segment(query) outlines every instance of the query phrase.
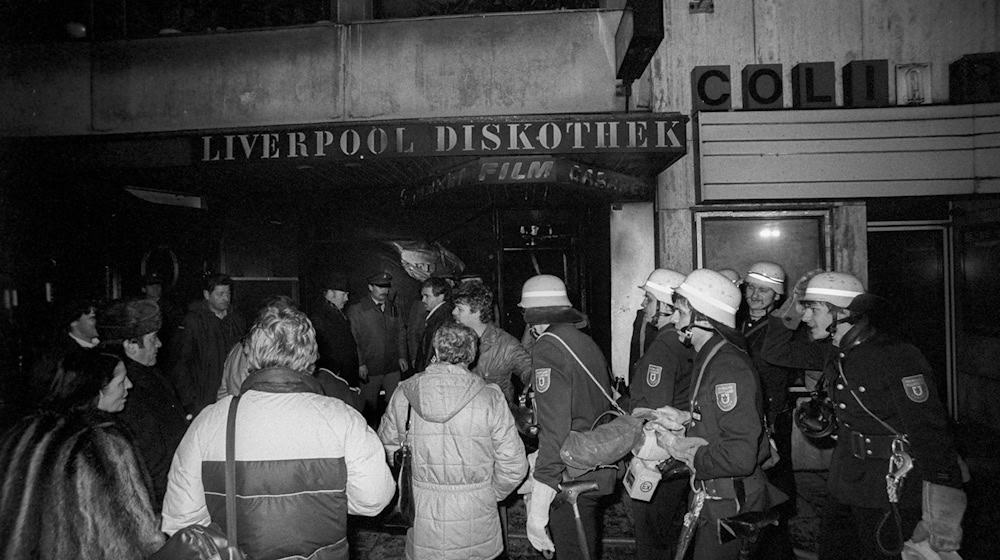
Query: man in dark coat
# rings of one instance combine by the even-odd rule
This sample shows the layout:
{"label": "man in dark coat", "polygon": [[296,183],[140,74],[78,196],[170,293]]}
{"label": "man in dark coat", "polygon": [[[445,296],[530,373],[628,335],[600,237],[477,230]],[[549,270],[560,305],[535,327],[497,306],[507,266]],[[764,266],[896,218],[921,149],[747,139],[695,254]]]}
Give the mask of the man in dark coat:
{"label": "man in dark coat", "polygon": [[374,426],[382,414],[378,407],[379,392],[384,391],[384,399],[388,401],[399,382],[401,374],[409,370],[406,343],[405,323],[389,294],[392,284],[392,276],[385,271],[369,275],[367,280],[369,295],[347,309],[352,331],[357,344],[359,361],[358,374],[362,382],[362,390],[366,417]]}
{"label": "man in dark coat", "polygon": [[230,309],[232,281],[229,276],[214,273],[206,278],[203,291],[203,300],[191,305],[182,325],[174,336],[176,340],[176,362],[173,369],[173,378],[187,413],[195,415],[204,407],[215,402],[222,378],[223,369],[228,353],[236,342],[244,335],[246,328],[243,318]]}
{"label": "man in dark coat", "polygon": [[322,293],[321,301],[310,318],[315,329],[319,356],[316,367],[329,370],[355,387],[359,386],[357,345],[351,330],[350,322],[344,310],[349,297],[349,286],[345,276],[337,274],[331,274],[322,281],[321,289]]}
{"label": "man in dark coat", "polygon": [[[56,331],[53,345],[60,355],[76,351],[82,348],[95,348],[99,342],[97,326],[97,316],[95,304],[90,300],[82,299],[69,302],[58,309],[58,314],[56,318]],[[42,367],[29,369],[29,394],[32,401],[39,402],[49,393],[55,373],[55,368]]]}
{"label": "man in dark coat", "polygon": [[451,294],[451,287],[444,278],[432,277],[424,281],[421,286],[421,301],[427,311],[423,321],[420,340],[414,360],[412,373],[423,371],[434,355],[432,344],[434,334],[440,326],[452,319],[453,305],[450,300]]}
{"label": "man in dark coat", "polygon": [[161,315],[156,302],[146,299],[114,302],[102,313],[99,330],[102,340],[101,347],[123,356],[128,378],[132,383],[125,409],[115,417],[132,435],[137,449],[150,473],[153,485],[152,494],[154,510],[159,511],[166,488],[169,469],[173,455],[188,426],[188,419],[173,386],[156,365],[158,349],[162,346],[157,335],[161,325]]}

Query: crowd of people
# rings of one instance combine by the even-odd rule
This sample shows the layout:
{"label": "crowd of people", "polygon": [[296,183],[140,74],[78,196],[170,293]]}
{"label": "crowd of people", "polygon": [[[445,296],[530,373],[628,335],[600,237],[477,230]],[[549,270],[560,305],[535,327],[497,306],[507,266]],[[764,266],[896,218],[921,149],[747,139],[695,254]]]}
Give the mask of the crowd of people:
{"label": "crowd of people", "polygon": [[[249,328],[232,308],[232,280],[221,274],[206,276],[202,296],[180,320],[161,310],[157,277],[150,278],[142,296],[99,307],[86,301],[66,307],[59,337],[38,354],[24,381],[31,405],[3,399],[4,432],[0,442],[0,549],[4,558],[154,558],[170,538],[192,525],[227,524],[227,457],[234,460],[238,547],[251,558],[349,558],[348,515],[378,517],[397,493],[389,462],[403,442],[412,450],[415,518],[406,535],[406,558],[493,559],[505,554],[507,530],[503,504],[524,495],[527,539],[536,550],[562,558],[600,559],[601,499],[624,484],[630,490],[637,558],[795,558],[787,530],[796,492],[790,459],[793,424],[809,435],[834,438],[829,501],[822,522],[819,558],[955,558],[960,547],[963,473],[930,367],[917,349],[876,329],[869,315],[880,302],[850,273],[814,271],[789,288],[781,265],[760,261],[743,273],[700,269],[687,274],[656,268],[639,288],[646,294],[633,327],[627,395],[617,391],[603,351],[587,333],[588,317],[571,303],[563,279],[543,274],[525,280],[519,305],[528,329],[520,341],[497,325],[495,293],[480,279],[429,278],[422,283],[420,301],[404,315],[389,296],[393,275],[378,270],[365,277],[368,292],[350,307],[347,276],[334,273],[320,280],[320,299],[309,317],[284,295],[268,299]],[[787,389],[801,381],[804,369],[822,372],[809,407],[796,408]],[[614,440],[587,451],[603,455],[582,468],[570,443],[581,434]],[[653,486],[632,493],[637,477]]]}

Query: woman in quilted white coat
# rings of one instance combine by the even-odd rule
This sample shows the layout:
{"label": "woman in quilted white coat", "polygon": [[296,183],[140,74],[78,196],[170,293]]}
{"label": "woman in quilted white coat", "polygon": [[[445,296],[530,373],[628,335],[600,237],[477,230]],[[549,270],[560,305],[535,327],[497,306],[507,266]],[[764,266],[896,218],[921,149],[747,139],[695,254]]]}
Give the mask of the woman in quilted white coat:
{"label": "woman in quilted white coat", "polygon": [[513,491],[526,476],[528,468],[524,449],[502,390],[467,370],[476,355],[477,339],[475,332],[463,325],[451,324],[439,328],[433,339],[435,355],[425,371],[401,383],[391,399],[378,431],[389,457],[399,447],[406,433],[407,410],[411,406],[409,440],[413,455],[413,483],[416,519],[406,538],[406,558],[413,560],[438,559],[470,560],[495,558],[504,550],[497,503]]}

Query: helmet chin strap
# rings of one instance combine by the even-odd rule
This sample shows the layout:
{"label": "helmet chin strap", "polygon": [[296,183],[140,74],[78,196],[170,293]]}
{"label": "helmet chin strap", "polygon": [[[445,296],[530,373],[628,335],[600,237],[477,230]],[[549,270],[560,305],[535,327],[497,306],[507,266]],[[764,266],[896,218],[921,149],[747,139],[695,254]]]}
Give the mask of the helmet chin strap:
{"label": "helmet chin strap", "polygon": [[683,336],[681,339],[681,343],[686,347],[691,347],[693,344],[691,339],[692,337],[692,325],[689,325],[679,330],[679,331]]}
{"label": "helmet chin strap", "polygon": [[840,316],[840,312],[844,309],[839,307],[828,304],[832,316],[832,320],[826,330],[830,338],[835,337],[838,325],[841,323],[852,325],[856,322],[857,318],[853,315],[849,314],[847,318],[841,319]]}
{"label": "helmet chin strap", "polygon": [[[667,304],[661,301],[657,300],[656,305],[656,311],[649,320],[652,325],[656,326],[660,318],[665,317],[670,317],[674,311],[672,307]],[[669,311],[669,312],[663,310],[665,305]]]}
{"label": "helmet chin strap", "polygon": [[716,331],[712,328],[697,324],[693,320],[687,325],[679,330],[680,333],[684,335],[681,341],[684,345],[688,347],[692,346],[693,329],[699,329],[711,333]]}

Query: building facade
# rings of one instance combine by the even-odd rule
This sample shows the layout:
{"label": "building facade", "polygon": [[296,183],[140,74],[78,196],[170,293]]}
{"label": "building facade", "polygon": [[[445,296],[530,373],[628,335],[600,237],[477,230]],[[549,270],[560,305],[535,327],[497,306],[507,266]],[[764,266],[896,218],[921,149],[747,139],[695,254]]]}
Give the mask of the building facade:
{"label": "building facade", "polygon": [[[82,288],[108,296],[128,295],[146,269],[164,270],[177,294],[195,294],[201,270],[232,273],[248,309],[256,297],[279,290],[309,300],[313,272],[328,267],[346,268],[361,295],[365,270],[400,266],[386,242],[418,239],[442,244],[498,286],[504,325],[518,332],[517,293],[523,279],[539,271],[563,275],[618,372],[626,368],[629,328],[643,295],[635,288],[655,265],[687,271],[700,266],[743,269],[763,257],[783,263],[793,276],[817,266],[850,270],[909,311],[900,321],[917,328],[955,416],[1000,427],[1000,418],[984,397],[999,380],[1000,335],[995,324],[1000,228],[997,70],[1000,12],[992,0],[849,0],[833,3],[786,0],[606,1],[552,11],[453,14],[445,1],[426,17],[401,10],[409,3],[335,2],[302,16],[323,18],[316,22],[260,16],[260,27],[242,28],[221,14],[205,15],[196,32],[175,24],[139,36],[116,20],[94,22],[56,40],[11,41],[0,59],[6,79],[0,82],[3,216],[0,276],[8,315],[30,316]],[[663,36],[648,62],[628,49],[656,35],[642,26],[653,20]],[[414,297],[416,281],[401,273],[400,297]],[[642,62],[622,79],[624,64]]]}

